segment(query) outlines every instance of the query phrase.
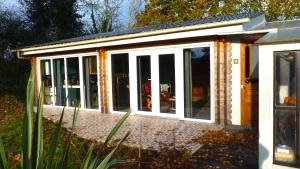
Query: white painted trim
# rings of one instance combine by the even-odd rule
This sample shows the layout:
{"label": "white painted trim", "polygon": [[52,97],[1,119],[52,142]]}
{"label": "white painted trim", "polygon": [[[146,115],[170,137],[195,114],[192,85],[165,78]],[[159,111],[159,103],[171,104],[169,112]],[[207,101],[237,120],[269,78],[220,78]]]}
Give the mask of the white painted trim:
{"label": "white painted trim", "polygon": [[52,52],[66,51],[84,49],[93,48],[110,47],[118,45],[125,45],[138,43],[149,42],[159,41],[166,40],[171,40],[184,38],[199,37],[207,36],[211,36],[236,32],[240,32],[244,31],[243,26],[241,25],[232,25],[234,26],[219,27],[208,29],[204,29],[191,31],[183,32],[178,32],[165,34],[161,34],[153,36],[139,37],[126,39],[122,39],[114,41],[99,42],[91,44],[86,44],[76,45],[65,47],[49,49],[23,51],[22,56],[29,55],[43,54],[47,53]]}
{"label": "white painted trim", "polygon": [[65,84],[66,88],[66,91],[65,89],[66,93],[66,99],[67,97],[66,102],[66,107],[69,107],[69,93],[68,95],[69,92],[68,87],[69,89],[68,84],[68,79],[67,64],[67,58],[62,58],[64,59],[64,63],[65,77],[65,81],[63,81],[67,84]]}
{"label": "white painted trim", "polygon": [[83,57],[81,56],[78,57],[79,69],[79,76],[80,92],[80,102],[81,108],[85,108],[85,89],[83,83],[84,79],[83,81]]}

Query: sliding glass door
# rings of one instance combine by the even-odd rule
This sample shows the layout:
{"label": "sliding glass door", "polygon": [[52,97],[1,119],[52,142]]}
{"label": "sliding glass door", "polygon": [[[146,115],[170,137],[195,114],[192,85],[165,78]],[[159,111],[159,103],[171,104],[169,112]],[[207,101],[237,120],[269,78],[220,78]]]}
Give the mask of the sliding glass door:
{"label": "sliding glass door", "polygon": [[196,48],[184,49],[183,54],[184,52],[184,102],[185,112],[184,116],[187,118],[193,118],[198,119],[211,120],[211,99],[210,92],[211,88],[210,83],[211,79],[210,78],[210,47],[200,47]]}

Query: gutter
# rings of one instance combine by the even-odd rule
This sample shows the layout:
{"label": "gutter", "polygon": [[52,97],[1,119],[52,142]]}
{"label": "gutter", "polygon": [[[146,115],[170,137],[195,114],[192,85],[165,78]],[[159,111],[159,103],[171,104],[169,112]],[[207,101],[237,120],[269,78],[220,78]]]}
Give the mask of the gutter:
{"label": "gutter", "polygon": [[30,59],[30,58],[22,56],[22,52],[19,50],[12,50],[12,53],[16,53],[17,57],[17,59],[21,59],[26,60]]}
{"label": "gutter", "polygon": [[[17,52],[23,52],[36,51],[48,49],[52,49],[68,47],[73,46],[85,45],[97,43],[114,41],[121,40],[137,38],[144,37],[159,35],[171,33],[183,32],[196,30],[203,29],[226,26],[236,25],[245,23],[250,22],[250,18],[242,18],[244,19],[239,19],[235,20],[212,23],[211,23],[199,25],[195,25],[183,27],[173,28],[161,30],[152,31],[148,32],[143,32],[132,34],[116,36],[111,37],[88,40],[73,42],[58,44],[54,45],[50,45],[35,47],[31,47],[20,49],[13,50]],[[16,54],[21,58],[23,58],[21,53],[18,53],[20,54]]]}

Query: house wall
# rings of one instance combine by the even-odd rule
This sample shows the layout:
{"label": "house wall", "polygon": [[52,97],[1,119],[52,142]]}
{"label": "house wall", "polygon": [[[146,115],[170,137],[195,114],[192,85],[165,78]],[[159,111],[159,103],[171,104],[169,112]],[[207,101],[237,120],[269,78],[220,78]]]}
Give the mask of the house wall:
{"label": "house wall", "polygon": [[[234,41],[232,44],[232,40],[227,38],[222,37],[218,38],[196,38],[191,39],[175,40],[177,41],[169,42],[170,41],[165,42],[152,44],[152,47],[165,46],[164,48],[168,48],[168,46],[177,45],[183,45],[187,46],[191,43],[213,42],[212,45],[214,53],[212,53],[213,57],[214,67],[213,65],[214,79],[214,87],[211,88],[214,89],[215,111],[214,121],[222,125],[232,124],[232,119],[235,120],[234,124],[239,124],[238,119],[240,118],[238,110],[239,108],[239,103],[232,103],[232,98],[239,98],[239,93],[235,92],[233,97],[232,94],[232,90],[233,86],[237,86],[239,81],[239,74],[232,74],[233,67],[232,66],[232,47],[233,47],[235,58],[239,58],[239,47],[238,42]],[[110,49],[104,48],[98,48],[97,51],[98,55],[99,67],[99,83],[101,111],[102,113],[106,113],[110,112],[110,88],[109,73],[108,50],[118,50],[115,48]],[[36,58],[32,60],[36,68],[35,72],[40,76]],[[130,47],[122,46],[122,50],[126,49],[126,50],[130,51],[133,49]],[[80,56],[81,54],[74,51],[72,56]],[[63,55],[57,53],[54,55],[61,56],[68,56],[68,53],[64,53]],[[53,58],[56,56],[48,55],[44,57],[50,57]],[[238,65],[234,65],[234,69],[237,70]],[[234,118],[231,116],[234,109]],[[146,48],[141,44],[139,44],[141,47]],[[232,83],[233,77],[235,84]],[[42,59],[43,57],[39,57]]]}
{"label": "house wall", "polygon": [[[241,47],[240,40],[236,39],[235,38],[232,42],[232,86],[231,85],[232,91],[232,124],[235,125],[241,125],[241,81],[241,63],[240,65],[241,59]],[[234,63],[234,60],[237,60],[237,63]]]}
{"label": "house wall", "polygon": [[259,71],[259,93],[260,91],[259,98],[259,169],[277,169],[292,168],[290,167],[285,167],[273,164],[273,117],[273,107],[274,91],[273,93],[274,88],[273,84],[274,78],[274,57],[273,55],[274,51],[295,50],[300,50],[300,43],[295,43],[291,44],[287,44],[265,45],[259,46],[258,51],[259,49],[259,64],[261,68]]}
{"label": "house wall", "polygon": [[215,99],[216,113],[215,118],[216,116],[216,122],[222,125],[232,124],[232,43],[230,39],[216,39],[214,43],[215,60],[214,65],[215,63]]}

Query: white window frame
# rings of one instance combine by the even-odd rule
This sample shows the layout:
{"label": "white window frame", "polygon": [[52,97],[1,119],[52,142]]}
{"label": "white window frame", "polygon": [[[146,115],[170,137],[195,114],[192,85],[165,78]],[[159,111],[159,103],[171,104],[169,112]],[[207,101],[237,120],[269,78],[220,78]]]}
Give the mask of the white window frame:
{"label": "white window frame", "polygon": [[[121,111],[114,111],[113,108],[112,81],[111,58],[113,54],[121,54],[128,53],[129,59],[129,65],[130,101],[130,106],[133,114],[175,118],[183,120],[198,121],[202,122],[215,123],[215,108],[214,73],[214,41],[208,41],[210,42],[192,43],[188,44],[174,45],[155,47],[140,48],[121,50],[108,50],[108,67],[110,89],[109,91],[110,101],[110,105],[109,110],[113,113],[126,113]],[[211,88],[210,93],[211,105],[210,120],[201,119],[185,118],[184,115],[184,77],[183,50],[190,48],[197,48],[199,47],[210,47],[210,84]],[[175,64],[175,77],[176,109],[175,114],[163,113],[160,112],[159,85],[159,67],[158,56],[165,54],[174,54]],[[144,56],[149,54],[151,58],[151,87],[152,101],[152,112],[142,111],[138,111],[137,88],[137,64],[136,60],[137,56]]]}
{"label": "white window frame", "polygon": [[[56,59],[64,59],[65,79],[68,80],[67,73],[67,59],[70,58],[78,58],[79,68],[80,91],[80,98],[81,102],[80,103],[81,105],[80,109],[88,110],[93,111],[97,111],[101,110],[100,87],[100,81],[99,56],[98,52],[86,52],[88,53],[69,54],[63,55],[59,55],[43,57],[38,57],[37,60],[37,73],[38,79],[37,77],[38,88],[42,87],[41,86],[41,76],[40,67],[41,61],[46,60],[50,60],[52,74],[51,75],[52,84],[53,96],[53,100],[54,100],[52,105],[45,105],[43,106],[56,107],[64,107],[55,105],[54,87],[53,60]],[[95,56],[97,61],[97,75],[98,95],[98,109],[94,109],[84,108],[85,100],[84,94],[83,75],[83,57],[88,57],[91,56]],[[66,96],[68,96],[68,82],[66,85]],[[70,107],[68,101],[66,103],[66,107],[69,108],[73,108],[75,107]]]}

